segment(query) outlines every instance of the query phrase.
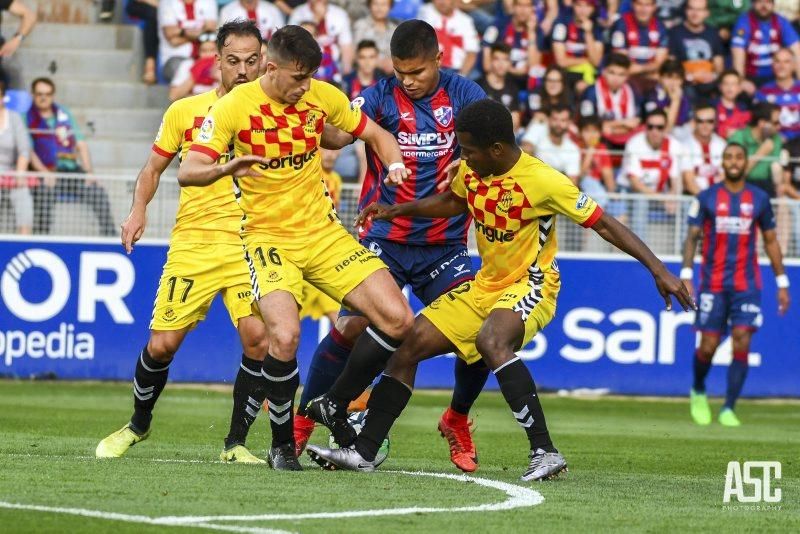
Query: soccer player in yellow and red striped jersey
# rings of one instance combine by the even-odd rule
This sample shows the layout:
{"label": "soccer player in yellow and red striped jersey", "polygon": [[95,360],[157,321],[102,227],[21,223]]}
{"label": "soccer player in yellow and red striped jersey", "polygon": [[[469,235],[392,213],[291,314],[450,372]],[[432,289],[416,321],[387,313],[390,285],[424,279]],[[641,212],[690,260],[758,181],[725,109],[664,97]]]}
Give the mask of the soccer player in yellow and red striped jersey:
{"label": "soccer player in yellow and red striped jersey", "polygon": [[[376,125],[332,85],[311,79],[321,62],[321,50],[311,34],[300,26],[287,26],[276,31],[268,43],[266,73],[256,81],[242,85],[218,101],[207,116],[178,175],[181,185],[209,185],[226,175],[233,175],[240,191],[240,205],[245,213],[241,233],[250,267],[254,295],[266,325],[270,345],[261,370],[268,382],[267,393],[273,441],[269,456],[275,468],[301,470],[294,451],[292,405],[299,382],[296,353],[300,329],[298,307],[302,305],[302,283],[304,279],[334,299],[360,311],[370,320],[371,325],[355,344],[350,359],[363,363],[375,377],[414,323],[411,309],[381,260],[352,237],[342,225],[320,179],[320,139],[326,122],[365,141],[388,168],[387,180],[398,183],[409,175],[394,136]],[[324,416],[339,443],[349,443],[356,437],[346,418],[347,399],[356,398],[360,392],[340,391],[327,407]],[[219,167],[215,161],[233,143],[236,158]]]}
{"label": "soccer player in yellow and red striped jersey", "polygon": [[[244,258],[239,231],[242,213],[236,202],[232,180],[229,176],[209,187],[182,187],[176,221],[172,232],[167,260],[159,285],[150,326],[151,334],[137,361],[134,382],[134,413],[129,423],[100,442],[96,451],[97,457],[120,457],[132,445],[149,437],[153,408],[166,383],[169,365],[188,332],[203,319],[215,296],[221,294],[234,326],[238,329],[243,347],[242,363],[234,386],[234,404],[230,428],[221,460],[245,463],[265,463],[244,448],[246,436],[265,396],[265,380],[261,374],[261,363],[267,346],[265,325],[253,312],[249,270]],[[235,86],[256,79],[259,64],[261,39],[259,29],[250,21],[234,21],[221,26],[217,40],[217,66],[221,71],[221,85],[212,91],[176,101],[166,111],[147,162],[138,177],[131,212],[122,226],[122,243],[128,253],[143,234],[146,222],[146,207],[155,194],[160,177],[176,155],[183,160],[208,111],[217,100]],[[219,163],[228,162],[228,150],[220,154]]]}
{"label": "soccer player in yellow and red striped jersey", "polygon": [[418,361],[452,351],[469,362],[482,358],[494,373],[512,413],[527,435],[531,449],[529,466],[521,477],[523,481],[549,479],[566,469],[566,461],[552,444],[533,379],[527,367],[515,354],[553,319],[561,279],[557,265],[556,215],[563,215],[584,226],[593,228],[603,238],[639,260],[650,270],[669,310],[673,294],[685,309],[695,305],[685,288],[632,232],[607,214],[590,198],[579,191],[567,177],[525,153],[516,145],[511,115],[501,103],[486,99],[469,104],[456,118],[456,130],[463,160],[449,191],[423,200],[389,206],[373,204],[363,210],[357,223],[400,216],[429,217],[450,217],[469,211],[473,216],[482,266],[473,282],[465,283],[430,303],[417,318],[413,330],[392,357],[380,381],[371,393],[365,425],[352,448],[330,449],[309,445],[309,454],[319,463],[349,470],[374,471],[374,454],[410,398]]}

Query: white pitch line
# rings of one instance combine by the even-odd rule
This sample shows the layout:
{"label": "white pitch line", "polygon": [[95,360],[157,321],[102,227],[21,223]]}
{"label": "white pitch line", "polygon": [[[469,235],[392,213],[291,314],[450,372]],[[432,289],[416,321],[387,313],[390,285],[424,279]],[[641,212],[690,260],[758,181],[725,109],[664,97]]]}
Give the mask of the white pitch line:
{"label": "white pitch line", "polygon": [[[0,456],[31,458],[60,459],[68,459],[114,461],[119,459],[111,458],[98,459],[94,456],[82,455],[53,455],[26,453],[0,453]],[[121,460],[128,461],[135,460],[151,462],[166,463],[201,464],[222,464],[223,462],[219,460],[205,460],[197,459],[193,460],[187,459],[166,459],[139,457],[126,457]]]}
{"label": "white pitch line", "polygon": [[253,534],[293,534],[288,531],[260,528],[213,524],[206,522],[173,522],[165,521],[165,518],[156,518],[139,515],[133,515],[76,508],[54,507],[35,505],[22,504],[0,501],[0,508],[63,514],[140,524],[183,527],[192,527],[229,532]]}
{"label": "white pitch line", "polygon": [[472,483],[482,486],[497,489],[505,492],[508,498],[502,502],[461,507],[444,508],[440,507],[414,507],[402,508],[293,514],[276,514],[221,516],[173,516],[160,518],[174,524],[181,521],[201,523],[213,521],[253,521],[323,519],[369,517],[409,515],[424,513],[444,513],[485,512],[509,510],[515,508],[535,506],[543,502],[544,498],[538,491],[512,484],[473,476],[438,473],[399,471],[383,471],[383,473],[400,474],[414,476],[424,476],[454,480],[461,482]]}

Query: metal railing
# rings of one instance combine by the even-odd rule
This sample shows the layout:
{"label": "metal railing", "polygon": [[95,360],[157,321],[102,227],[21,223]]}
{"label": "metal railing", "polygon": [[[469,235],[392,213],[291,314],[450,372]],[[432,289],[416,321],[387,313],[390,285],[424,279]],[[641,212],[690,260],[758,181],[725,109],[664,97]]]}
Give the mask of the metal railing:
{"label": "metal railing", "polygon": [[[61,174],[51,175],[57,184],[52,189],[42,185],[37,174],[2,173],[0,180],[6,179],[6,187],[0,186],[0,238],[19,234],[16,202],[12,202],[11,191],[25,189],[31,198],[34,215],[32,228],[34,235],[67,236],[78,239],[106,235],[118,239],[119,226],[129,212],[136,177],[129,174],[103,175]],[[608,195],[603,204],[604,209],[628,225],[659,255],[680,255],[687,228],[686,218],[692,198],[684,195],[662,195],[650,196],[617,193]],[[158,191],[148,207],[145,239],[168,240],[173,226],[179,201],[180,188],[174,175],[162,176]],[[772,202],[778,224],[777,231],[784,254],[788,257],[800,257],[800,201],[779,199]],[[585,230],[561,216],[558,223],[559,250],[567,252],[606,253],[618,252],[593,232]],[[338,211],[345,226],[353,232],[352,222],[356,214],[360,188],[357,184],[346,183],[343,187]],[[8,187],[8,180],[15,176],[25,182],[22,187]],[[103,220],[104,204],[111,220]],[[470,247],[475,248],[474,236],[470,234]]]}

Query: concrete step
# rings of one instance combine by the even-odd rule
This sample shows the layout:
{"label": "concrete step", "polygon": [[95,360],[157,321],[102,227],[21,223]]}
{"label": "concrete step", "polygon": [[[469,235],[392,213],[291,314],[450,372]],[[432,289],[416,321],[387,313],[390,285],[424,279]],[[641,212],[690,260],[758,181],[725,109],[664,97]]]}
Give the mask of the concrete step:
{"label": "concrete step", "polygon": [[[39,22],[72,23],[91,23],[97,20],[99,12],[99,3],[94,0],[25,0],[25,4],[33,10],[37,12]],[[117,5],[123,3],[118,1]]]}
{"label": "concrete step", "polygon": [[31,77],[56,74],[78,80],[117,81],[133,81],[139,79],[139,73],[132,50],[54,49],[27,48],[19,50],[16,55],[26,77]]}
{"label": "concrete step", "polygon": [[[52,79],[56,85],[56,101],[65,105],[70,108],[102,108],[131,110],[145,108],[165,110],[169,103],[168,96],[168,86],[147,86],[137,81],[87,81],[56,76]],[[30,83],[35,76],[26,72],[23,84],[24,89],[30,90]]]}
{"label": "concrete step", "polygon": [[87,136],[115,138],[133,135],[145,138],[154,138],[158,129],[163,112],[163,108],[148,108],[134,109],[126,108],[118,109],[96,108],[80,108],[72,107],[71,110]]}
{"label": "concrete step", "polygon": [[[21,50],[32,49],[47,49],[51,50],[74,49],[93,49],[100,44],[107,49],[133,49],[135,33],[140,31],[138,27],[129,25],[73,24],[40,23],[36,25],[34,29],[24,41]],[[7,36],[13,35],[17,30],[18,26],[12,17],[4,17],[3,23],[0,27],[0,34]]]}
{"label": "concrete step", "polygon": [[118,139],[103,137],[91,137],[87,138],[93,165],[99,168],[109,169],[134,168],[138,169],[145,163],[152,146],[152,137],[142,138]]}

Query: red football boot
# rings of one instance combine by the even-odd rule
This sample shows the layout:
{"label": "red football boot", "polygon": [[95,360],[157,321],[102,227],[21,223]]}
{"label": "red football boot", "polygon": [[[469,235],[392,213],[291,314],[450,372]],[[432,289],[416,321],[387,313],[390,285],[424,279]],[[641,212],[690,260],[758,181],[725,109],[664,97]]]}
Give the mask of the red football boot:
{"label": "red football boot", "polygon": [[470,428],[472,424],[466,415],[459,414],[448,408],[443,414],[438,423],[438,428],[442,436],[447,440],[450,450],[450,459],[459,469],[465,472],[474,472],[478,466],[476,449],[472,437]]}

